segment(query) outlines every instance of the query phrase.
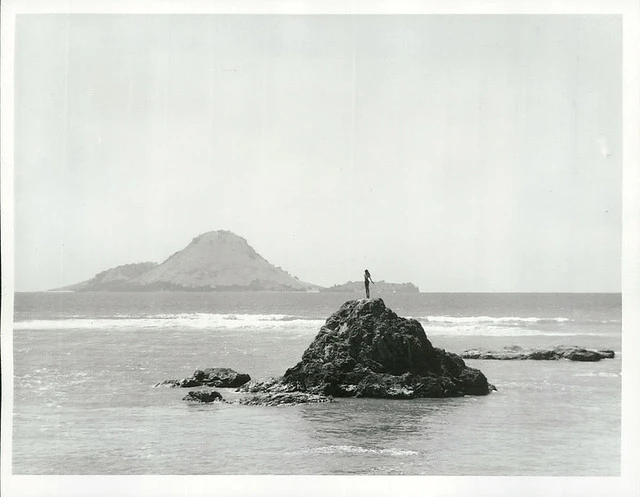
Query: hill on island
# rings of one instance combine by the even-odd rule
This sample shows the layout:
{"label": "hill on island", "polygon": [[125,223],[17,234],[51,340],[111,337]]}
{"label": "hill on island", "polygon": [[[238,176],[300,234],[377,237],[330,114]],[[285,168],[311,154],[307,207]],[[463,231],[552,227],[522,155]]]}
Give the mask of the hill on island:
{"label": "hill on island", "polygon": [[194,238],[187,247],[179,251],[160,264],[146,262],[146,263],[124,265],[105,271],[86,281],[59,289],[78,291],[129,291],[182,290],[199,291],[222,290],[251,290],[296,291],[316,290],[318,286],[301,281],[284,270],[271,264],[254,250],[245,239],[229,231],[212,231]]}
{"label": "hill on island", "polygon": [[99,273],[91,279],[72,285],[62,288],[59,290],[76,291],[96,291],[120,289],[121,287],[125,286],[131,281],[159,265],[154,262],[144,262],[138,263],[122,265]]}

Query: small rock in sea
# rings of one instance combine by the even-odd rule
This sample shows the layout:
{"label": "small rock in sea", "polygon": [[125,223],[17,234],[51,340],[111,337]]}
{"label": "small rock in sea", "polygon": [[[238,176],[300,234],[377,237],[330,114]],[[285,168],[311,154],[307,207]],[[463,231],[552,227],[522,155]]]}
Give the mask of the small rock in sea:
{"label": "small rock in sea", "polygon": [[598,349],[597,352],[605,358],[613,358],[615,357],[615,353],[613,350],[607,349]]}
{"label": "small rock in sea", "polygon": [[465,350],[461,355],[464,359],[503,360],[555,360],[566,359],[574,361],[588,362],[592,362],[607,358],[612,358],[616,355],[612,350],[592,350],[577,346],[560,346],[544,349],[524,349],[518,346],[507,346],[502,349],[495,351],[480,349]]}
{"label": "small rock in sea", "polygon": [[206,386],[220,388],[236,388],[241,386],[251,380],[250,375],[243,373],[239,373],[229,368],[209,368],[202,370],[196,370],[192,376],[181,380],[164,380],[154,386],[163,386],[187,388]]}
{"label": "small rock in sea", "polygon": [[155,387],[159,387],[162,386],[174,388],[179,386],[180,382],[180,380],[172,379],[170,380],[165,380],[156,384]]}
{"label": "small rock in sea", "polygon": [[225,402],[225,401],[219,392],[215,391],[190,391],[182,400],[184,401],[200,403]]}

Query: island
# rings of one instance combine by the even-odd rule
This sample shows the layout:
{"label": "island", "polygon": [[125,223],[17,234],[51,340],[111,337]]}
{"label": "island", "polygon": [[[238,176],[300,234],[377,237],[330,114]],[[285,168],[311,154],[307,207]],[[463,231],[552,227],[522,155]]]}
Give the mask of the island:
{"label": "island", "polygon": [[[372,291],[374,291],[378,294],[401,293],[419,293],[419,288],[412,283],[393,283],[382,280],[380,281],[376,281],[371,287]],[[350,293],[360,293],[363,291],[364,285],[363,281],[349,281],[349,282],[342,284],[320,289],[323,292]]]}
{"label": "island", "polygon": [[245,239],[229,231],[221,230],[204,233],[194,238],[188,246],[174,254],[160,264],[150,262],[122,265],[100,273],[91,279],[55,290],[84,292],[89,291],[316,291],[321,287],[300,280],[283,269],[272,264],[256,252]]}
{"label": "island", "polygon": [[[204,233],[196,237],[183,249],[170,256],[163,263],[149,262],[125,264],[100,272],[90,279],[50,291],[94,292],[115,291],[135,292],[172,291],[193,291],[198,292],[221,291],[286,291],[355,293],[363,291],[363,282],[349,282],[327,288],[314,284],[302,281],[285,270],[270,263],[250,246],[246,239],[230,231],[220,230]],[[418,287],[411,283],[388,283],[383,280],[373,284],[373,290],[379,295],[394,293],[419,293]]]}

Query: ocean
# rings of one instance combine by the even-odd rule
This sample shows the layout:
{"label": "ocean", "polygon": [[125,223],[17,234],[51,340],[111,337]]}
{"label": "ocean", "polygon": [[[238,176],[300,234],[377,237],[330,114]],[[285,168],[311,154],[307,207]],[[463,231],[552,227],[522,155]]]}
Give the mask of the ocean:
{"label": "ocean", "polygon": [[[230,404],[193,405],[180,400],[189,390],[153,386],[161,380],[188,377],[198,368],[229,367],[257,379],[279,375],[298,362],[326,318],[344,302],[359,295],[332,293],[233,292],[193,293],[17,293],[15,297],[14,356],[13,474],[33,475],[193,475],[226,474],[387,475],[620,476],[621,341],[621,294],[383,294],[386,305],[402,316],[420,319],[432,344],[452,352],[479,347],[576,345],[614,350],[617,357],[593,363],[562,361],[464,361],[481,370],[498,389],[489,396],[416,400],[338,399],[333,403],[281,407],[261,407]],[[231,389],[217,389],[230,401],[239,396]]]}

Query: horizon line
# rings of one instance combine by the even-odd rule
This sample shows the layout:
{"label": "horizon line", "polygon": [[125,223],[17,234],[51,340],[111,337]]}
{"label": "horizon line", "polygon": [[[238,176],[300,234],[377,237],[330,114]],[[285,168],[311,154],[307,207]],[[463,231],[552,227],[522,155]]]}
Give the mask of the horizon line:
{"label": "horizon line", "polygon": [[[400,294],[412,295],[419,294],[584,294],[622,294],[622,291],[518,291],[430,291],[408,292],[389,292],[383,293],[383,295]],[[161,293],[242,293],[243,290],[232,291],[226,290],[217,290],[213,288],[207,291],[199,290],[166,290],[148,291],[144,290],[120,291],[109,290],[95,291],[90,290],[86,291],[62,290],[14,290],[13,294],[24,293],[128,293],[138,293],[142,294]],[[304,293],[317,293],[303,290],[246,290],[247,293],[293,293],[297,294]],[[341,293],[348,294],[352,294],[357,292],[344,292],[332,291],[330,292],[316,292],[319,293],[336,294]]]}

